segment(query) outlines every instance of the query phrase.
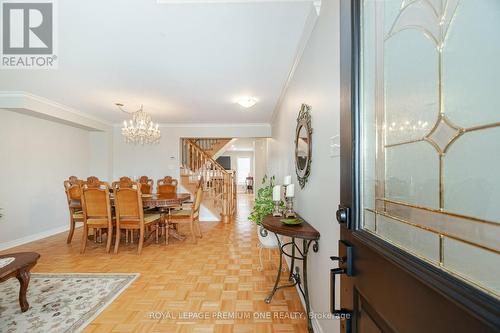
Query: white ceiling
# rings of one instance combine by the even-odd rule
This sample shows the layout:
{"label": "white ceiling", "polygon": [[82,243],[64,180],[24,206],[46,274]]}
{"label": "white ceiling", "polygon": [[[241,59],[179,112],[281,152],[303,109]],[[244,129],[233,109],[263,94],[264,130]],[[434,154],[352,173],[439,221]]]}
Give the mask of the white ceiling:
{"label": "white ceiling", "polygon": [[[115,101],[124,103],[126,109],[135,110],[142,104],[156,122],[260,123],[269,121],[281,94],[301,43],[301,37],[313,5],[309,2],[294,1],[286,2],[227,3],[182,5],[174,4],[159,4],[153,0],[67,0],[58,2],[58,22],[59,68],[54,70],[0,70],[0,91],[23,91],[40,96],[111,123],[121,122],[128,117],[114,106]],[[245,95],[256,96],[259,102],[251,109],[244,109],[235,103],[238,98]]]}

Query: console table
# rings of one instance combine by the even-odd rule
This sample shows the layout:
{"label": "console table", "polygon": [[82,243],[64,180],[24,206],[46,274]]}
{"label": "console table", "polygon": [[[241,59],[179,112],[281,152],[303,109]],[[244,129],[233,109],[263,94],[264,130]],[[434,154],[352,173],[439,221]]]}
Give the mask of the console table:
{"label": "console table", "polygon": [[[279,266],[275,283],[273,289],[269,295],[265,300],[266,303],[270,304],[276,291],[282,288],[298,286],[300,291],[303,295],[306,307],[306,313],[308,321],[308,328],[309,332],[313,332],[310,315],[310,304],[308,291],[307,272],[307,257],[311,243],[314,252],[317,252],[319,248],[318,242],[320,234],[317,230],[299,216],[296,217],[304,222],[298,225],[286,225],[281,222],[282,217],[275,217],[268,215],[262,222],[263,229],[260,230],[263,237],[267,237],[267,231],[275,233],[280,251],[280,257]],[[290,257],[291,261],[289,279],[290,283],[283,285],[279,285],[283,264],[283,255]],[[302,268],[303,282],[301,279],[299,266],[295,267],[295,260],[302,260]],[[278,235],[290,237],[292,241],[282,244]],[[302,248],[296,244],[296,239],[302,240]],[[286,252],[285,249],[287,246],[291,246],[291,253]]]}

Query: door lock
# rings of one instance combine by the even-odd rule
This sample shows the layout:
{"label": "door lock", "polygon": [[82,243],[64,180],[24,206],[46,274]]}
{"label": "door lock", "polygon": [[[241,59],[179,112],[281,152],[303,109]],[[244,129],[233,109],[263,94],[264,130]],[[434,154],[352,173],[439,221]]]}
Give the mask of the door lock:
{"label": "door lock", "polygon": [[336,212],[336,218],[339,223],[346,223],[349,227],[350,221],[350,208],[345,206],[340,205],[339,204],[338,209]]}

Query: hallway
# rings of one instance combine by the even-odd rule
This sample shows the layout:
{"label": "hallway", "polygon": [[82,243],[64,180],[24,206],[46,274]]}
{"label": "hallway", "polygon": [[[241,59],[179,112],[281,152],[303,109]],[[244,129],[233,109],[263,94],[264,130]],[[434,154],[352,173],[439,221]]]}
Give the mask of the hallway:
{"label": "hallway", "polygon": [[[196,246],[188,242],[170,241],[170,245],[156,244],[151,239],[145,245],[142,255],[136,255],[136,244],[122,246],[118,255],[105,254],[104,244],[89,242],[85,255],[79,255],[81,230],[76,231],[72,244],[66,246],[66,233],[61,234],[11,249],[8,252],[36,251],[42,256],[32,272],[86,272],[113,273],[136,272],[141,276],[87,327],[83,332],[238,332],[306,332],[306,322],[300,300],[295,289],[289,288],[278,292],[270,305],[264,303],[264,299],[273,286],[277,258],[275,252],[272,263],[265,258],[263,271],[259,272],[258,241],[255,225],[246,219],[252,206],[253,195],[239,194],[237,218],[229,224],[209,222],[201,222],[203,237]],[[202,315],[210,318],[191,318]],[[297,319],[289,319],[293,313]]]}

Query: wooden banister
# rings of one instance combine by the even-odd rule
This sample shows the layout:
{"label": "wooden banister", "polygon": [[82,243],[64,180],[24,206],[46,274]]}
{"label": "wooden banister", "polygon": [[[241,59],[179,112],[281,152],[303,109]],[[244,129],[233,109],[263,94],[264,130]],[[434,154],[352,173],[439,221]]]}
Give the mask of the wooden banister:
{"label": "wooden banister", "polygon": [[202,176],[204,180],[204,190],[210,192],[216,205],[221,209],[221,218],[227,224],[236,211],[236,175],[234,171],[228,171],[208,154],[192,139],[181,139],[181,167],[184,173],[192,177],[194,181]]}

